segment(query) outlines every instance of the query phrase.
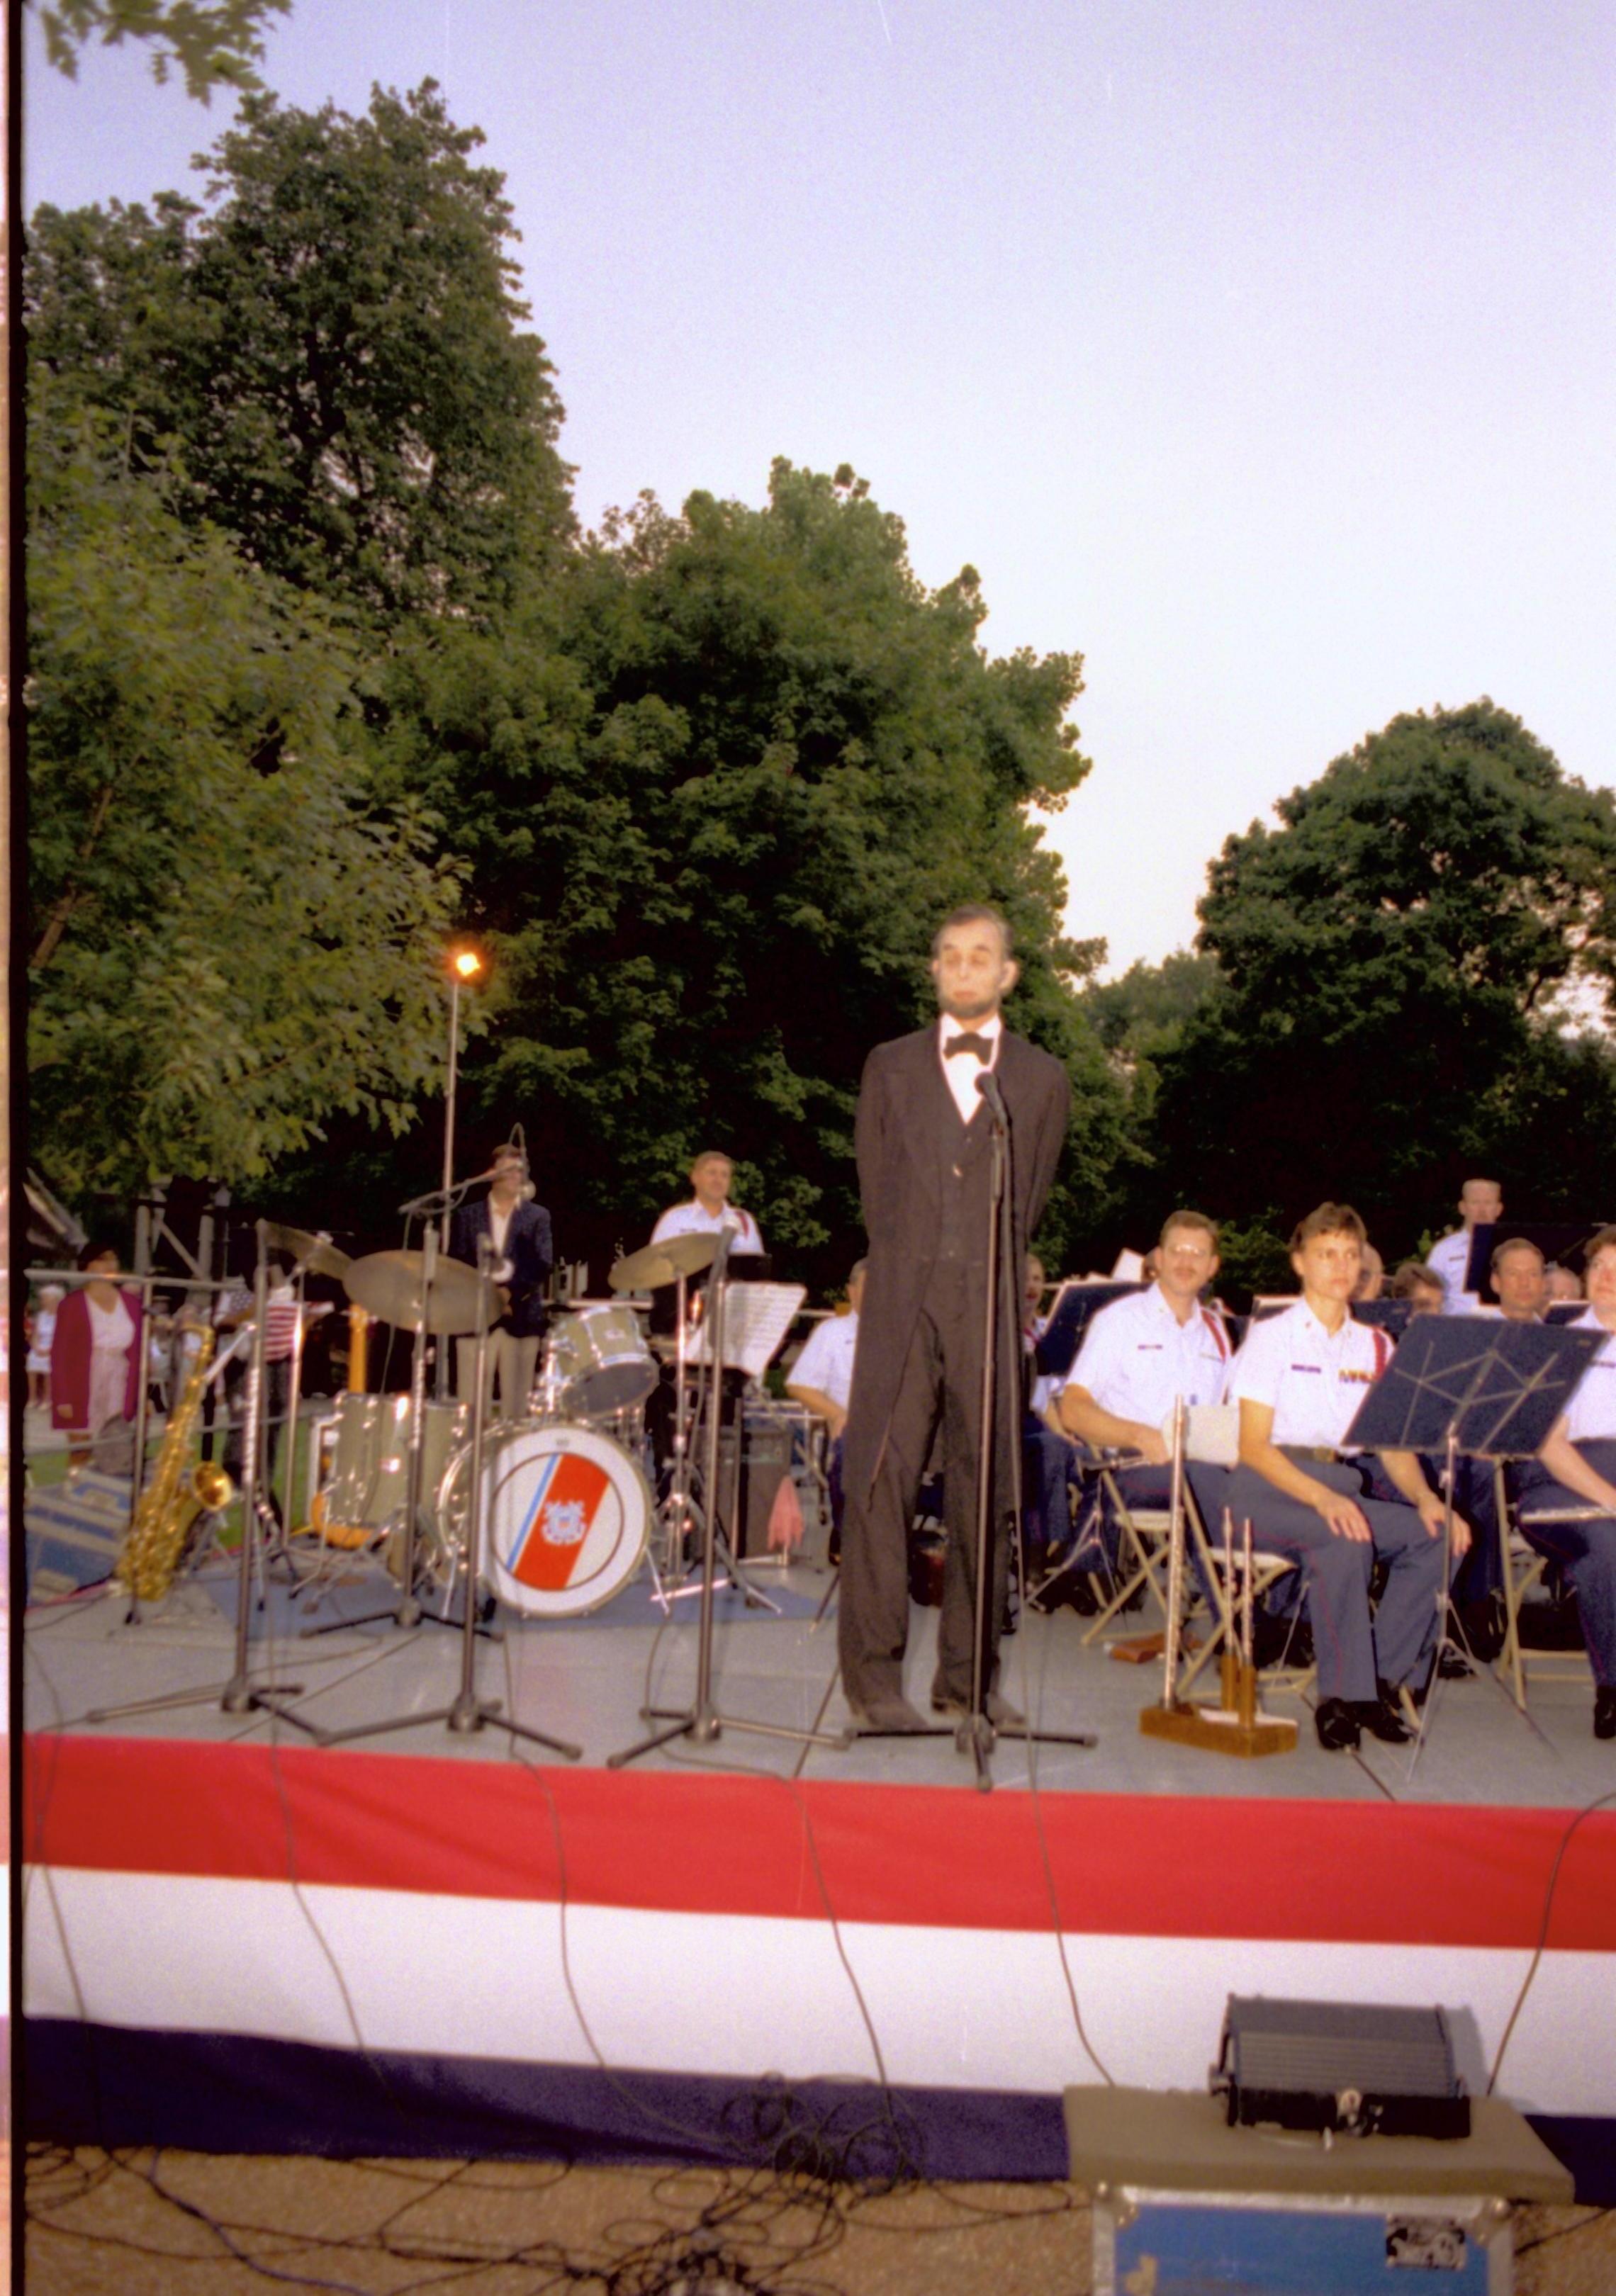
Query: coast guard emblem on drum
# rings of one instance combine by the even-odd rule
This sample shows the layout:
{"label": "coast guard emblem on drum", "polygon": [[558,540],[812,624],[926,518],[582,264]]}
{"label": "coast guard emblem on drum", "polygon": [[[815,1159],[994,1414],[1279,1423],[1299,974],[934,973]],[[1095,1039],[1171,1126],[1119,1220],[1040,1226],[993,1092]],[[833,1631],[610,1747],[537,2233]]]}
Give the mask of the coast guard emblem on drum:
{"label": "coast guard emblem on drum", "polygon": [[550,1544],[560,1546],[574,1546],[582,1543],[587,1528],[583,1505],[576,1500],[551,1501],[543,1510],[542,1535]]}
{"label": "coast guard emblem on drum", "polygon": [[565,1586],[571,1578],[603,1505],[615,1499],[611,1479],[594,1460],[572,1452],[552,1457],[530,1494],[503,1557],[505,1567],[520,1583],[544,1589]]}
{"label": "coast guard emblem on drum", "polygon": [[[620,1446],[592,1430],[570,1424],[514,1425],[491,1434],[483,1481],[483,1559],[498,1597],[518,1611],[534,1617],[577,1615],[607,1602],[634,1575],[644,1552],[652,1505],[643,1475]],[[469,1447],[461,1455],[463,1476],[469,1472]]]}

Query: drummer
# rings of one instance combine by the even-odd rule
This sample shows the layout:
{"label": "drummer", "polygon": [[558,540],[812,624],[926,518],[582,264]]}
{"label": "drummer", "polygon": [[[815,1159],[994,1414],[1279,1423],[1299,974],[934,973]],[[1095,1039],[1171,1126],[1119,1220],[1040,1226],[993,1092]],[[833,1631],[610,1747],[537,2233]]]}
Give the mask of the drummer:
{"label": "drummer", "polygon": [[734,1168],[731,1158],[722,1151],[710,1148],[698,1154],[690,1168],[693,1199],[669,1208],[660,1216],[652,1234],[653,1244],[672,1236],[693,1234],[717,1234],[727,1227],[734,1231],[733,1254],[761,1255],[765,1249],[758,1224],[751,1213],[729,1201]]}
{"label": "drummer", "polygon": [[[514,1419],[525,1415],[535,1381],[539,1345],[547,1324],[544,1292],[554,1258],[550,1214],[533,1200],[525,1152],[505,1142],[491,1155],[492,1182],[486,1198],[456,1210],[451,1232],[450,1256],[470,1266],[477,1266],[481,1238],[489,1238],[495,1279],[508,1289],[511,1307],[489,1332],[487,1372],[494,1415]],[[469,1400],[473,1390],[475,1340],[462,1337],[457,1347],[457,1392]]]}

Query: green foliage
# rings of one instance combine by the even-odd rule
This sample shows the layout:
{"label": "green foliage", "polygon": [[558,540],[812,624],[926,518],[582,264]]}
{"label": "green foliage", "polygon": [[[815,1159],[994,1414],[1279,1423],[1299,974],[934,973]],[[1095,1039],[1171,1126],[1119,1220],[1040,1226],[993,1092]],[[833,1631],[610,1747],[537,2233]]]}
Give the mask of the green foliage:
{"label": "green foliage", "polygon": [[431,81],[403,98],[377,87],[365,117],[283,109],[272,95],[250,95],[211,152],[205,204],[164,193],[152,206],[35,213],[27,285],[32,367],[125,422],[132,454],[185,474],[184,514],[223,526],[265,570],[388,619],[401,612],[488,613],[545,572],[571,529],[567,471],[555,452],[562,412],[539,339],[518,330],[528,311],[513,294],[513,220],[499,172],[471,164],[481,134],[454,127]]}
{"label": "green foliage", "polygon": [[1352,1201],[1395,1250],[1448,1208],[1466,1169],[1497,1170],[1541,1210],[1563,1200],[1564,1136],[1533,1135],[1533,1111],[1550,1105],[1580,1136],[1611,1106],[1609,1045],[1572,1046],[1556,1025],[1556,995],[1574,988],[1606,1014],[1616,964],[1616,806],[1571,778],[1519,721],[1484,700],[1462,709],[1400,717],[1280,805],[1282,827],[1230,839],[1211,870],[1199,944],[1221,977],[1161,1058],[1155,1147],[1158,1169],[1209,1209],[1242,1218],[1275,1205],[1287,1223],[1325,1195]]}
{"label": "green foliage", "polygon": [[165,85],[172,64],[182,70],[188,95],[207,103],[216,85],[250,92],[261,85],[253,66],[264,53],[262,30],[269,15],[291,13],[291,0],[55,0],[38,8],[48,62],[70,78],[77,78],[79,52],[94,38],[103,45],[119,45],[127,38],[155,42],[151,65],[153,79]]}
{"label": "green foliage", "polygon": [[1172,953],[1157,966],[1138,960],[1114,982],[1092,984],[1083,992],[1083,1007],[1103,1046],[1128,1070],[1176,1045],[1185,1023],[1212,994],[1219,975],[1217,963],[1210,955],[1180,949]]}
{"label": "green foliage", "polygon": [[401,1125],[416,1094],[438,1082],[443,1037],[438,953],[454,892],[453,874],[429,860],[430,822],[418,803],[379,807],[365,783],[347,644],[330,615],[250,565],[219,531],[176,519],[159,473],[130,474],[106,420],[62,412],[39,390],[33,406],[29,562],[32,654],[29,685],[32,1120],[36,1152],[64,1192],[139,1185],[162,1173],[244,1180],[312,1139],[332,1108]]}
{"label": "green foliage", "polygon": [[714,1140],[734,1153],[745,1191],[786,1261],[837,1268],[858,1234],[850,1126],[862,1062],[872,1043],[915,1025],[934,1008],[924,964],[934,923],[961,898],[997,898],[1012,919],[1025,969],[1014,1017],[1067,1061],[1083,1090],[1053,1232],[1070,1232],[1103,1192],[1120,1125],[1120,1097],[1062,978],[1086,957],[1060,941],[1061,874],[1023,812],[1075,788],[1087,769],[1064,716],[1080,682],[1075,656],[988,660],[975,641],[984,609],[972,582],[927,594],[909,569],[901,526],[848,476],[840,483],[777,462],[764,510],[696,494],[676,519],[648,500],[578,554],[552,595],[490,636],[439,625],[398,652],[377,684],[379,737],[394,789],[415,791],[444,818],[447,844],[471,866],[472,914],[500,952],[496,1024],[466,1064],[469,1121],[523,1119],[554,1201],[579,1208],[564,1245],[599,1252],[641,1237],[655,1210],[683,1191],[691,1154]]}
{"label": "green foliage", "polygon": [[1253,1295],[1292,1294],[1298,1288],[1287,1240],[1290,1227],[1270,1206],[1250,1221],[1219,1223],[1219,1269],[1214,1289],[1234,1312],[1249,1313]]}

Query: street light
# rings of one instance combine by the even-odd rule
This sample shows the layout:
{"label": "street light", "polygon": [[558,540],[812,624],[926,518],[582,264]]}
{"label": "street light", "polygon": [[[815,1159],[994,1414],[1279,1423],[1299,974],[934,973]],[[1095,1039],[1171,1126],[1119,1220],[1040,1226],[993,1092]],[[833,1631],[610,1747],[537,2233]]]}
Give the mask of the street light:
{"label": "street light", "polygon": [[[460,997],[463,984],[469,986],[486,971],[486,959],[475,947],[463,942],[447,949],[445,961],[450,986],[448,1047],[442,1182],[443,1201],[440,1216],[439,1250],[447,1257],[451,1226],[449,1197],[454,1183],[454,1168]],[[447,1393],[447,1349],[439,1348],[436,1386],[440,1400]]]}

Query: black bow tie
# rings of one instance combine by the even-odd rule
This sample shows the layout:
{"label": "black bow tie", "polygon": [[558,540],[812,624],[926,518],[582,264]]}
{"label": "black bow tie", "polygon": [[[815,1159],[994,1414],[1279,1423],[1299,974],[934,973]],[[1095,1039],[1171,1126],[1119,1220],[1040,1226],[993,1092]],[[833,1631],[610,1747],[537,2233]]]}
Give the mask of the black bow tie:
{"label": "black bow tie", "polygon": [[945,1058],[951,1058],[957,1054],[972,1054],[983,1065],[992,1062],[994,1048],[992,1040],[980,1033],[968,1032],[945,1038],[943,1049]]}

